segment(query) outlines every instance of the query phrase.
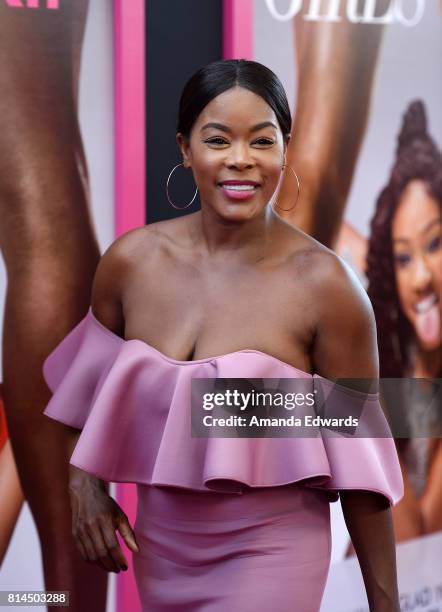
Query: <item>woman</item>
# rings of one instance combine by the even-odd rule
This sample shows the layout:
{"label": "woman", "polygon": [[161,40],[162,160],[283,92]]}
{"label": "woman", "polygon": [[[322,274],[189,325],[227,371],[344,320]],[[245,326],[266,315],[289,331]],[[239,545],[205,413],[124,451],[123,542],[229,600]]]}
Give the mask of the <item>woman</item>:
{"label": "woman", "polygon": [[[330,561],[329,503],[342,488],[342,505],[361,563],[371,610],[399,610],[390,504],[400,499],[403,486],[392,439],[360,440],[329,438],[191,438],[189,406],[191,378],[307,378],[311,384],[333,385],[328,377],[377,377],[377,350],[373,315],[367,297],[346,266],[331,251],[278,217],[269,204],[281,177],[291,126],[290,111],[282,85],[272,72],[258,63],[241,60],[218,61],[199,70],[186,84],[180,102],[177,138],[185,168],[191,168],[201,197],[201,210],[184,217],[137,229],[118,239],[101,259],[94,282],[92,309],[45,362],[44,376],[55,394],[45,413],[72,427],[71,492],[76,540],[84,557],[111,572],[128,568],[114,532],[117,528],[132,551],[140,596],[145,610],[277,610],[318,611]],[[138,483],[138,512],[134,532],[120,508],[104,490],[103,479]],[[339,387],[341,394],[360,399],[367,394]]]}
{"label": "woman", "polygon": [[[406,111],[399,136],[396,159],[388,183],[380,194],[372,221],[367,260],[368,294],[372,301],[378,329],[381,377],[403,378],[407,377],[433,379],[442,378],[442,341],[441,318],[442,278],[442,155],[428,133],[425,110],[422,101],[414,101]],[[405,481],[405,496],[394,510],[395,537],[400,541],[442,530],[442,441],[440,437],[440,407],[432,399],[433,385],[429,379],[426,384],[414,384],[403,400],[388,407],[393,417],[398,412],[398,403],[402,408],[401,420],[407,424],[409,438],[398,439],[397,444]]]}

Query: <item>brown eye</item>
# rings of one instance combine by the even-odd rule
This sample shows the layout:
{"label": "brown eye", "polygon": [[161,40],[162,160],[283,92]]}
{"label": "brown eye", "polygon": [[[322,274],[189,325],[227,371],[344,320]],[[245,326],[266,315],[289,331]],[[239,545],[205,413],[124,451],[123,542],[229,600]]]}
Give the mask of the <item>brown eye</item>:
{"label": "brown eye", "polygon": [[261,138],[257,140],[252,144],[266,145],[270,145],[274,144],[274,141],[270,139],[266,138]]}
{"label": "brown eye", "polygon": [[204,141],[206,143],[219,145],[228,144],[226,140],[220,137],[213,137],[215,138],[208,139]]}
{"label": "brown eye", "polygon": [[427,248],[428,251],[431,252],[437,251],[440,246],[441,242],[441,238],[440,236],[436,236],[429,244]]}
{"label": "brown eye", "polygon": [[404,267],[411,261],[411,257],[404,253],[403,254],[399,254],[395,255],[394,260],[395,258],[396,264],[400,267]]}

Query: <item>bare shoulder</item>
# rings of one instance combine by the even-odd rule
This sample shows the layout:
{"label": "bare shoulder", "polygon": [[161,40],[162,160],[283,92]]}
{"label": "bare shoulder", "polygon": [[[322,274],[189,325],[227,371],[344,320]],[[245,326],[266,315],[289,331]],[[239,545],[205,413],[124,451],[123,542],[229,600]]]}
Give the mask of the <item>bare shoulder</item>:
{"label": "bare shoulder", "polygon": [[125,269],[128,273],[131,267],[135,266],[141,261],[146,264],[145,256],[148,252],[150,261],[179,235],[185,223],[182,217],[153,223],[128,231],[115,240],[108,248],[103,255],[98,266],[104,271],[104,274],[117,272],[121,269]]}
{"label": "bare shoulder", "polygon": [[128,231],[115,240],[107,249],[99,261],[94,279],[92,293],[92,309],[95,316],[106,326],[119,335],[123,335],[124,326],[123,307],[124,297],[135,276],[142,270],[145,280],[149,275],[149,270],[159,269],[158,263],[168,250],[172,250],[175,236],[179,236],[183,223],[183,219],[174,219],[150,224]]}
{"label": "bare shoulder", "polygon": [[357,315],[364,312],[369,315],[373,312],[369,298],[357,275],[345,261],[332,250],[297,228],[295,233],[293,243],[297,246],[291,251],[290,260],[298,273],[302,272],[303,280],[307,281],[315,299],[321,307],[320,316],[336,313],[337,307],[347,309],[349,314]]}
{"label": "bare shoulder", "polygon": [[378,361],[376,323],[371,302],[357,275],[347,263],[338,255],[312,238],[304,234],[304,241],[298,241],[299,246],[293,254],[292,258],[303,277],[303,286],[309,295],[309,301],[312,305],[311,311],[315,321],[313,356],[315,371],[327,378],[335,377],[350,378],[377,377],[378,373]]}
{"label": "bare shoulder", "polygon": [[[124,329],[123,300],[125,292],[134,272],[143,261],[151,261],[151,255],[155,252],[158,241],[156,233],[150,226],[143,226],[127,232],[116,239],[107,249],[102,256],[97,267],[93,282],[91,303],[93,314],[102,324],[120,336],[124,338]],[[145,256],[149,251],[149,257]]]}
{"label": "bare shoulder", "polygon": [[314,354],[314,360],[320,374],[326,377],[359,378],[377,378],[379,374],[379,363],[375,317],[371,302],[356,274],[346,262],[337,255],[325,259],[319,275],[320,281],[316,286],[318,310],[318,320]]}
{"label": "bare shoulder", "polygon": [[301,278],[304,284],[305,290],[318,291],[323,287],[324,281],[330,282],[340,270],[340,264],[336,253],[315,239],[298,228],[291,226],[285,229],[285,248],[288,253],[287,263],[297,278]]}
{"label": "bare shoulder", "polygon": [[347,262],[331,250],[327,253],[323,252],[317,256],[314,274],[318,277],[314,287],[320,308],[319,312],[322,322],[344,320],[347,326],[362,327],[367,325],[374,326],[374,314],[372,305],[365,289],[361,283],[356,273]]}
{"label": "bare shoulder", "polygon": [[129,272],[131,266],[135,264],[148,241],[150,247],[154,241],[154,236],[147,225],[128,231],[119,237],[106,249],[99,262],[95,278],[95,282],[106,282],[113,279],[114,282],[119,280],[124,272]]}

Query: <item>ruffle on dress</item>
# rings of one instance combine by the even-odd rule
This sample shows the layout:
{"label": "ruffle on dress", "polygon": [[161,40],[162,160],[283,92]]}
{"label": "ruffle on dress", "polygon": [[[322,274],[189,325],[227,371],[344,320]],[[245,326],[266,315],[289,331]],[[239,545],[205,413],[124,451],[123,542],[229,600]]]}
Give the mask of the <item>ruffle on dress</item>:
{"label": "ruffle on dress", "polygon": [[[179,361],[168,357],[141,340],[124,340],[102,325],[90,311],[48,356],[43,367],[44,377],[53,395],[44,412],[48,416],[82,431],[70,461],[74,465],[106,481],[177,487],[196,490],[241,494],[246,487],[271,487],[299,483],[327,492],[331,501],[337,501],[341,489],[357,489],[379,492],[393,505],[403,496],[403,481],[394,442],[389,432],[377,394],[367,394],[340,386],[316,374],[312,375],[297,369],[268,354],[253,350],[243,350],[216,357],[192,361]],[[351,437],[320,434],[308,437],[263,437],[257,438],[191,437],[191,378],[307,379],[312,389],[320,385],[322,394],[333,393],[333,402],[356,402],[359,413],[369,415],[371,424],[374,415],[378,434],[380,425],[387,437]]]}

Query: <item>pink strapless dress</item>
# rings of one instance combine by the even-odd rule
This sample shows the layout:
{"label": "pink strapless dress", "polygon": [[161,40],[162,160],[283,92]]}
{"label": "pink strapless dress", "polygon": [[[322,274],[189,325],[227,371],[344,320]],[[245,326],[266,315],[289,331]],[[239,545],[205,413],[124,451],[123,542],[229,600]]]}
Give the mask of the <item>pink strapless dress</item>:
{"label": "pink strapless dress", "polygon": [[371,490],[384,495],[392,505],[403,496],[403,482],[393,439],[389,438],[298,437],[294,438],[191,438],[190,390],[192,378],[303,378],[342,393],[342,402],[363,401],[383,419],[378,394],[365,394],[340,386],[316,374],[309,374],[258,350],[242,350],[219,356],[192,361],[173,360],[141,340],[124,340],[102,325],[89,310],[85,318],[71,331],[46,359],[43,369],[45,379],[53,394],[44,414],[82,431],[70,463],[106,481],[137,483],[138,496],[137,516],[134,528],[141,551],[132,560],[144,612],[292,612],[318,612],[329,568],[331,547],[329,501],[337,501],[339,489]]}

